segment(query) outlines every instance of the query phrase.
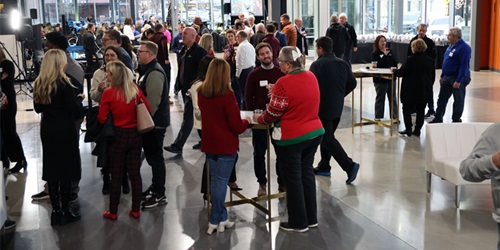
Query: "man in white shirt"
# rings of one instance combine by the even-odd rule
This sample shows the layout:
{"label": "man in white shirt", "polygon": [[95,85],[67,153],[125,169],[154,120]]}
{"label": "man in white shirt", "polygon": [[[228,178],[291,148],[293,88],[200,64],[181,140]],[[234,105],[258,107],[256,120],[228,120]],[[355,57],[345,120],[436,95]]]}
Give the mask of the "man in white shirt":
{"label": "man in white shirt", "polygon": [[236,54],[235,60],[236,64],[236,75],[240,89],[240,94],[239,92],[241,103],[239,103],[241,109],[244,109],[245,105],[244,106],[245,87],[247,78],[250,73],[254,69],[255,65],[255,60],[256,56],[254,47],[248,42],[248,34],[242,30],[237,32],[236,38],[239,44]]}

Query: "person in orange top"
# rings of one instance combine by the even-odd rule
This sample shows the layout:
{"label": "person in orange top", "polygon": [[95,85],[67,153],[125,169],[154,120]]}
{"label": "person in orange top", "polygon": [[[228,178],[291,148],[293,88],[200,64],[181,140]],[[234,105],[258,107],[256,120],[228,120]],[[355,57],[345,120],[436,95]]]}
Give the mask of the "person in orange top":
{"label": "person in orange top", "polygon": [[290,22],[290,18],[288,14],[284,13],[286,14],[282,14],[280,18],[280,21],[283,27],[282,28],[282,32],[286,35],[287,41],[287,45],[290,46],[296,46],[297,44],[297,32],[295,26]]}

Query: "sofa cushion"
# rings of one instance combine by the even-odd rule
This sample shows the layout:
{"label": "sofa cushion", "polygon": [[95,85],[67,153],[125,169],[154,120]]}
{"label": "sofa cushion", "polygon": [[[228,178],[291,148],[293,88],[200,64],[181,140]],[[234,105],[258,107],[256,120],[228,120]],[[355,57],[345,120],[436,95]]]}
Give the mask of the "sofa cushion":
{"label": "sofa cushion", "polygon": [[434,174],[441,177],[457,186],[466,185],[483,185],[491,183],[489,179],[482,182],[470,182],[463,179],[459,171],[459,167],[461,162],[466,158],[463,157],[456,157],[452,158],[443,159],[445,158],[435,159],[434,163],[435,165],[435,170]]}

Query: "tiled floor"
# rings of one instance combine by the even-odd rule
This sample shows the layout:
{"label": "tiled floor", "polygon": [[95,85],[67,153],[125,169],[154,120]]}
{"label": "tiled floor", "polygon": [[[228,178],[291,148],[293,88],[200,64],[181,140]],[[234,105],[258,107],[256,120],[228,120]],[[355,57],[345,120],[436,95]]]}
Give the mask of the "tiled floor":
{"label": "tiled floor", "polygon": [[[107,209],[108,197],[100,193],[102,183],[99,170],[95,167],[97,159],[90,154],[93,145],[80,141],[83,169],[79,202],[83,220],[65,226],[52,228],[49,221],[51,207],[48,201],[32,202],[30,196],[40,191],[43,184],[41,180],[41,145],[39,135],[40,116],[32,111],[32,100],[24,95],[19,96],[18,128],[29,164],[27,173],[8,175],[6,181],[7,204],[10,218],[15,219],[18,224],[16,231],[1,238],[2,249],[231,249],[458,249],[495,249],[498,238],[497,228],[491,217],[492,202],[489,187],[463,187],[460,210],[454,207],[454,188],[451,184],[436,177],[432,178],[432,193],[427,196],[425,182],[425,132],[420,139],[416,137],[407,138],[389,134],[389,130],[371,125],[356,129],[351,134],[351,97],[346,98],[342,122],[336,135],[350,156],[362,165],[354,185],[345,185],[346,174],[338,167],[334,167],[331,177],[316,177],[319,223],[319,227],[306,233],[286,233],[278,229],[280,219],[287,218],[283,200],[273,200],[273,222],[268,226],[264,214],[250,205],[245,205],[229,208],[230,218],[236,221],[235,227],[222,233],[209,236],[205,234],[207,226],[207,213],[199,189],[204,155],[190,148],[199,140],[194,130],[184,148],[184,154],[180,157],[164,152],[167,165],[167,205],[143,212],[139,221],[132,219],[127,214],[132,201],[130,195],[124,195],[121,200],[118,221],[114,222],[102,219],[101,212]],[[473,73],[472,82],[467,88],[466,107],[463,117],[464,122],[494,122],[500,119],[500,74],[482,71]],[[240,156],[237,167],[238,183],[244,189],[242,193],[252,196],[256,195],[258,186],[253,171],[251,138],[248,132],[240,140]],[[177,101],[171,107],[172,125],[167,131],[164,145],[168,145],[175,139],[182,119],[182,108]],[[365,79],[363,83],[364,115],[373,116],[374,89],[370,79]],[[151,179],[151,169],[145,162],[142,167],[143,187],[149,186]],[[277,190],[275,174],[272,173],[273,192]],[[445,117],[445,122],[450,122],[451,104]],[[439,88],[437,83],[434,90],[436,99]],[[318,152],[315,162],[320,161]],[[333,159],[332,166],[337,166]]]}

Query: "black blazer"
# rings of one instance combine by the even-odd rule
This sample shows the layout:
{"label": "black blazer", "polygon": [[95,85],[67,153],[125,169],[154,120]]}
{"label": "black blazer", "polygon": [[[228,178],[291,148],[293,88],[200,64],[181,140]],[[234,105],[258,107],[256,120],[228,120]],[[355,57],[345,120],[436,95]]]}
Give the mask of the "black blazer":
{"label": "black blazer", "polygon": [[435,75],[434,60],[424,53],[416,53],[408,58],[407,62],[398,70],[394,73],[399,77],[403,77],[401,88],[401,102],[404,103],[414,104],[419,103],[426,103],[431,100],[432,94],[432,86],[434,82],[433,76]]}
{"label": "black blazer", "polygon": [[[305,53],[305,55],[308,55],[308,49],[307,40],[305,36],[303,36],[301,32],[305,30],[305,28],[303,27],[300,29],[299,30],[296,26],[297,34],[297,46],[301,52]],[[302,47],[306,48],[305,49],[305,51],[302,51]]]}
{"label": "black blazer", "polygon": [[331,52],[320,57],[310,65],[310,70],[316,77],[318,81],[320,92],[320,101],[319,116],[321,120],[331,120],[341,117],[344,105],[344,98],[346,91],[346,86],[356,85],[356,81],[349,65],[347,62],[337,57]]}
{"label": "black blazer", "polygon": [[[392,52],[390,52],[386,55],[382,54],[384,53],[380,51],[376,51],[372,52],[372,62],[377,60],[377,68],[386,68],[397,67],[397,62],[395,58],[393,57]],[[376,83],[390,83],[391,81],[389,80],[377,77],[373,77],[373,82]]]}
{"label": "black blazer", "polygon": [[[202,58],[207,55],[207,51],[201,47],[195,42],[189,50],[184,46],[181,50],[179,54],[181,57],[180,63],[184,62],[183,82],[180,81],[181,67],[179,64],[178,68],[178,72],[176,81],[178,82],[178,85],[185,94],[191,86],[192,81],[197,77],[198,72],[199,64]],[[184,57],[184,59],[181,58]]]}

